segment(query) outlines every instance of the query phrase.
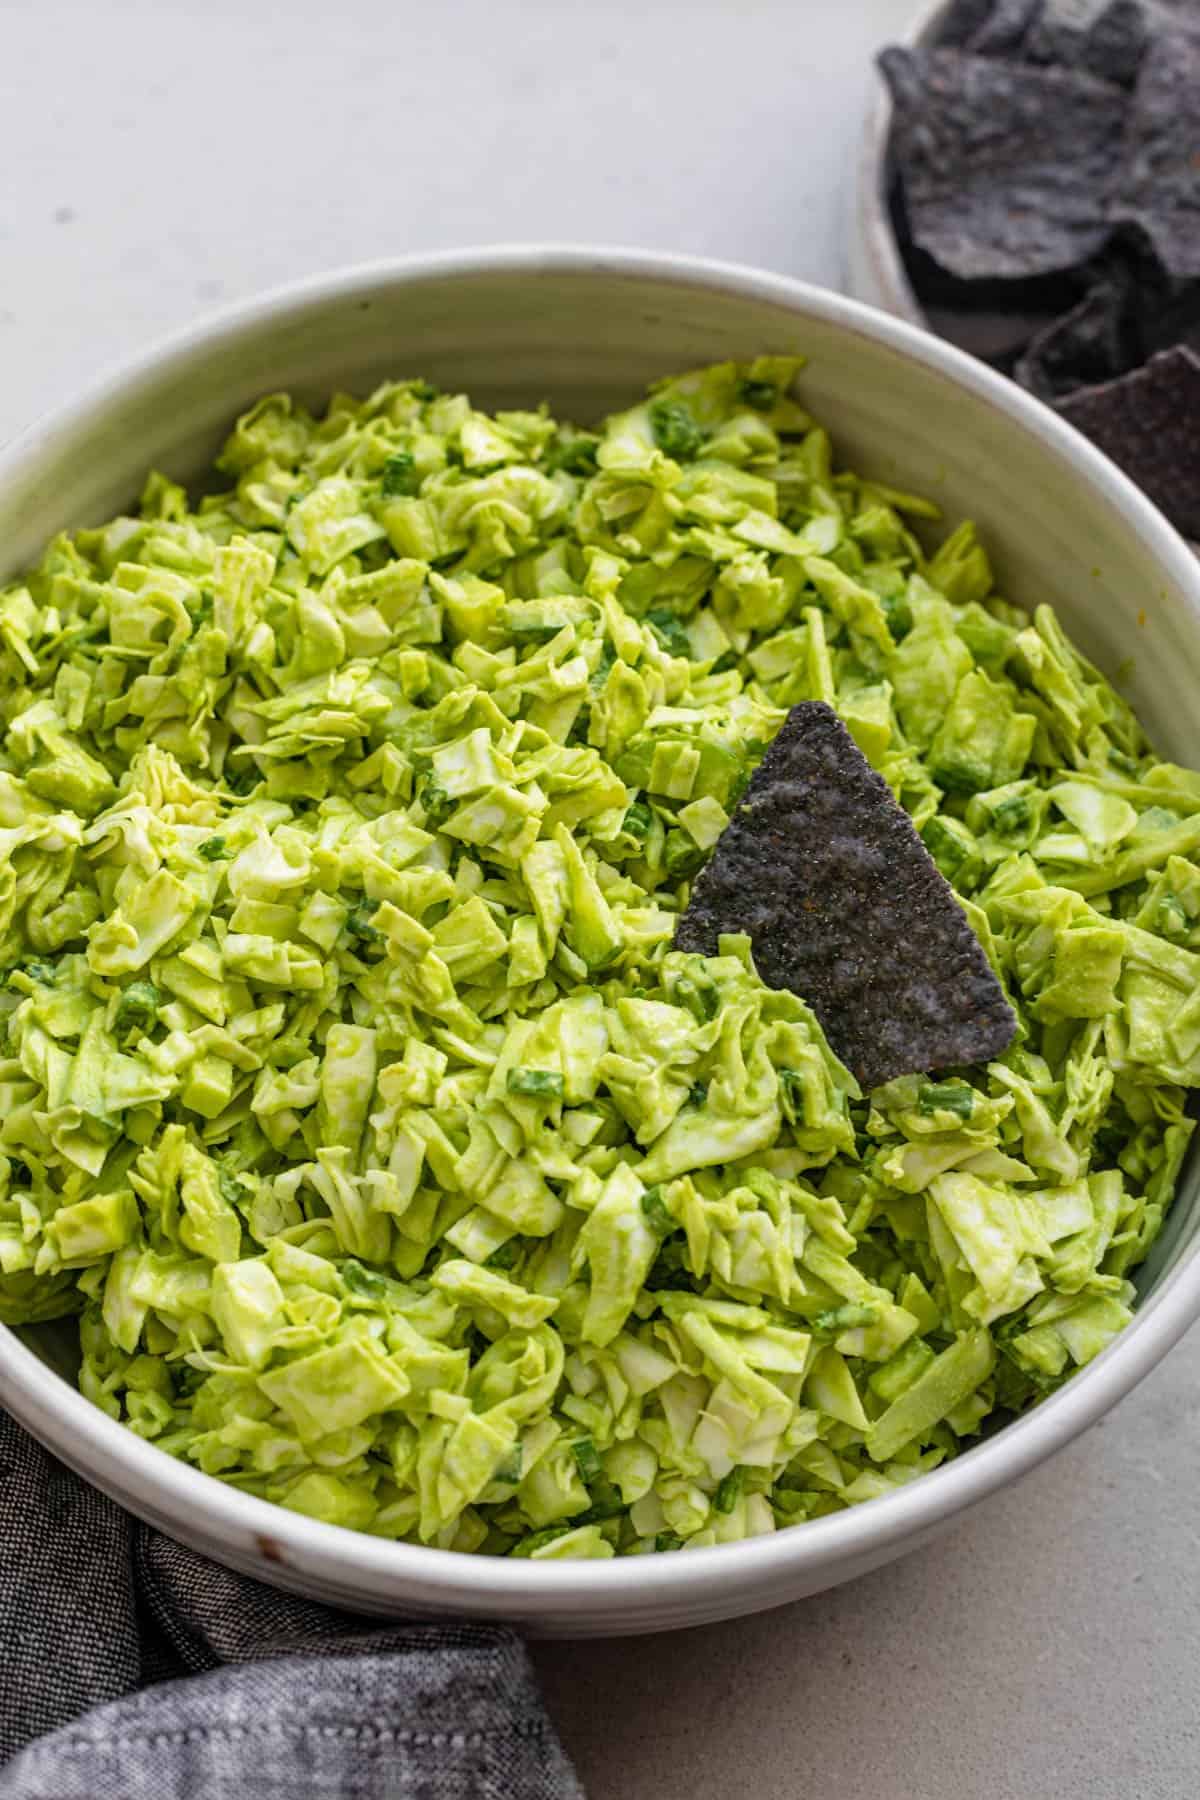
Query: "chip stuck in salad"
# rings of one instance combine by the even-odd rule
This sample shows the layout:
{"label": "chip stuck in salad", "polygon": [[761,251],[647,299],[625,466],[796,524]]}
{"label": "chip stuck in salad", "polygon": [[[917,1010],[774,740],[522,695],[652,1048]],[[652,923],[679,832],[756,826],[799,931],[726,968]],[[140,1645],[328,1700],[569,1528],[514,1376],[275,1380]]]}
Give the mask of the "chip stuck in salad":
{"label": "chip stuck in salad", "polygon": [[[130,516],[60,536],[0,600],[0,1320],[23,1326],[78,1319],[81,1391],[129,1429],[223,1481],[309,1516],[395,1539],[498,1556],[596,1558],[726,1543],[882,1496],[919,1477],[1066,1380],[1130,1320],[1134,1272],[1161,1227],[1192,1132],[1186,1090],[1200,1084],[1200,775],[1156,759],[1125,702],[1067,641],[1052,612],[1000,596],[972,526],[939,532],[933,506],[836,466],[827,434],[793,396],[796,361],[767,357],[677,376],[594,431],[400,380],[312,415],[284,395],[266,398],[239,420],[200,499],[156,473]],[[810,992],[771,936],[769,844],[754,839],[768,751],[789,719],[812,726],[851,798],[834,809],[791,763],[838,952],[859,974]],[[906,969],[890,1079],[867,1090],[830,1046],[856,1044],[854,1008],[907,926]],[[919,907],[838,909],[860,838],[900,831]],[[964,1036],[958,968],[978,984],[988,1029]],[[945,1062],[966,1043],[990,1061]]]}

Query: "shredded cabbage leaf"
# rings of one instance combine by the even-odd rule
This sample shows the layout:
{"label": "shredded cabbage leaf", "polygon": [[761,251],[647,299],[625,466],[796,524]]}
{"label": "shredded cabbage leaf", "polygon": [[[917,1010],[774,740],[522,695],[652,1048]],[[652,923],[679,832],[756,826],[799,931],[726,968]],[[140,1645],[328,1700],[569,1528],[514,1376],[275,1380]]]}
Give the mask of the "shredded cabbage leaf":
{"label": "shredded cabbage leaf", "polygon": [[[967,523],[930,552],[920,536],[936,509],[834,465],[829,437],[792,396],[796,361],[766,357],[675,377],[593,432],[533,410],[486,414],[417,380],[332,399],[321,417],[276,394],[239,419],[201,499],[156,473],[133,514],[60,536],[0,603],[0,1319],[23,1326],[78,1315],[81,1391],[115,1420],[211,1475],[307,1515],[398,1540],[527,1558],[600,1557],[727,1542],[814,1518],[901,1487],[1070,1377],[1130,1320],[1134,1271],[1160,1230],[1192,1132],[1185,1091],[1200,1082],[1200,775],[1156,760],[1129,709],[1040,606],[1031,615],[996,593],[988,557]],[[760,982],[745,937],[708,959],[671,949],[678,913],[788,707],[808,698],[833,704],[952,882],[1013,1003],[1019,1037],[1001,1061],[859,1092],[802,1000]]]}

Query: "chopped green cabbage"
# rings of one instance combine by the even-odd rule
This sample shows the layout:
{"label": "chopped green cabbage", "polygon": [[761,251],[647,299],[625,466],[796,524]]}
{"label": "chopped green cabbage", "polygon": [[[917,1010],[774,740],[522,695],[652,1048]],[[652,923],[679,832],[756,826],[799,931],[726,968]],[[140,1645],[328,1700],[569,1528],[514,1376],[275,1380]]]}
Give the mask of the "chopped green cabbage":
{"label": "chopped green cabbage", "polygon": [[[1161,1227],[1192,1132],[1185,1091],[1200,1084],[1200,775],[1156,761],[1128,709],[1041,608],[1030,617],[996,593],[985,551],[964,524],[930,557],[913,531],[934,509],[834,466],[829,439],[790,396],[797,363],[767,357],[681,376],[591,434],[534,411],[485,414],[414,380],[332,400],[321,418],[276,395],[240,419],[217,464],[225,485],[197,500],[156,474],[133,515],[61,536],[0,602],[0,1320],[23,1324],[79,1314],[82,1391],[116,1420],[211,1474],[310,1516],[417,1543],[527,1558],[596,1557],[725,1542],[825,1514],[905,1485],[1093,1358],[1131,1317],[1134,1270]],[[680,908],[787,708],[808,697],[833,703],[953,883],[1017,1010],[1017,1042],[992,1066],[906,1077],[862,1096],[800,999],[764,987],[739,936],[706,959],[670,948]]]}

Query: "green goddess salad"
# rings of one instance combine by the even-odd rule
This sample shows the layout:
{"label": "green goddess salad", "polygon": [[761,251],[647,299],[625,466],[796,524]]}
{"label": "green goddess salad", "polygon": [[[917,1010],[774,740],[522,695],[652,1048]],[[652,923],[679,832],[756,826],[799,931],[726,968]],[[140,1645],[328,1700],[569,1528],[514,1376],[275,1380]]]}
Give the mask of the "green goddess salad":
{"label": "green goddess salad", "polygon": [[[415,379],[332,400],[319,416],[276,394],[240,418],[200,499],[155,473],[130,516],[60,535],[0,601],[0,1320],[78,1322],[81,1391],[114,1420],[214,1477],[311,1517],[418,1544],[523,1558],[598,1557],[718,1544],[815,1518],[908,1484],[1066,1380],[1131,1319],[1133,1272],[1160,1229],[1191,1136],[1186,1090],[1200,1082],[1200,776],[1155,758],[1128,707],[1065,638],[1052,612],[1002,599],[972,527],[939,533],[933,506],[836,466],[827,434],[791,396],[795,361],[766,358],[675,377],[592,433],[535,410],[487,413]],[[1014,1014],[1012,1043],[991,1062],[905,1073],[864,1092],[802,995],[759,978],[750,934],[724,930],[711,955],[674,947],[681,914],[790,709],[814,700],[835,711],[952,886]]]}

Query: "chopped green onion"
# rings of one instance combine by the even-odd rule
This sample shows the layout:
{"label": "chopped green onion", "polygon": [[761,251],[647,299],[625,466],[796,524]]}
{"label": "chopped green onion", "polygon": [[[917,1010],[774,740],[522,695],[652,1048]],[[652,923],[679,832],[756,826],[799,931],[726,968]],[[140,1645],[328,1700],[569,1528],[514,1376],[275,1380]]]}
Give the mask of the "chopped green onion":
{"label": "chopped green onion", "polygon": [[384,498],[411,497],[419,491],[420,479],[415,467],[413,454],[409,449],[401,448],[391,454],[383,466],[381,478],[381,491]]}
{"label": "chopped green onion", "polygon": [[677,1229],[676,1221],[666,1207],[661,1186],[656,1185],[644,1190],[641,1199],[642,1210],[648,1223],[661,1236],[667,1236]]}
{"label": "chopped green onion", "polygon": [[975,1107],[975,1091],[965,1083],[951,1081],[943,1083],[924,1083],[918,1092],[918,1109],[923,1115],[930,1116],[940,1112],[953,1114],[964,1121],[971,1117]]}
{"label": "chopped green onion", "polygon": [[571,1446],[580,1477],[584,1484],[589,1486],[601,1475],[601,1464],[593,1441],[589,1436],[574,1440]]}
{"label": "chopped green onion", "polygon": [[115,1019],[115,1028],[119,1034],[136,1028],[144,1031],[155,1021],[161,996],[157,987],[149,981],[138,981],[131,984],[124,990],[118,1003]]}
{"label": "chopped green onion", "polygon": [[687,407],[681,401],[660,397],[651,402],[649,409],[651,427],[656,444],[668,456],[678,461],[689,461],[697,456],[704,443],[704,434]]}
{"label": "chopped green onion", "polygon": [[733,1511],[741,1495],[744,1473],[742,1466],[736,1466],[721,1479],[716,1491],[713,1503],[715,1510],[722,1514],[727,1515]]}
{"label": "chopped green onion", "polygon": [[558,1072],[528,1068],[511,1068],[507,1075],[507,1091],[516,1096],[561,1099],[564,1093],[564,1079]]}
{"label": "chopped green onion", "polygon": [[738,384],[738,397],[747,406],[758,411],[769,411],[773,409],[778,399],[778,389],[774,383],[767,381],[750,378],[741,378]]}

